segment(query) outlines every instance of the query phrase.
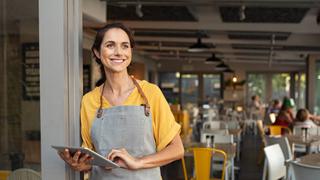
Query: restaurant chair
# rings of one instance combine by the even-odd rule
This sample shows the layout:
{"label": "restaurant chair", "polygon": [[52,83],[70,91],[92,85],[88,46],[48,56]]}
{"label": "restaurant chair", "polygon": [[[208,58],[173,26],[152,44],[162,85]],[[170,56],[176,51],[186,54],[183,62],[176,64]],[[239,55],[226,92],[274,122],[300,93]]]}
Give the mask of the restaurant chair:
{"label": "restaurant chair", "polygon": [[184,157],[183,156],[181,160],[183,172],[184,178],[184,180],[188,180],[188,176],[187,172],[186,165]]}
{"label": "restaurant chair", "polygon": [[[194,155],[194,159],[195,177],[194,176],[193,180],[224,180],[225,178],[225,173],[227,160],[227,156],[225,152],[221,150],[213,148],[192,148],[191,150],[192,150]],[[211,166],[211,162],[212,156],[216,156],[214,155],[219,154],[223,159],[222,168],[223,166],[222,171],[221,178],[210,178]]]}
{"label": "restaurant chair", "polygon": [[7,178],[11,172],[12,171],[4,170],[0,170],[0,180],[7,180]]}
{"label": "restaurant chair", "polygon": [[266,140],[266,145],[268,146],[276,144],[279,144],[282,151],[285,159],[286,161],[294,159],[293,158],[293,153],[290,146],[289,142],[287,138],[283,136],[279,137],[265,136]]}
{"label": "restaurant chair", "polygon": [[291,130],[287,127],[285,126],[275,125],[272,125],[268,126],[268,128],[270,135],[282,135],[284,131],[285,132],[289,134],[291,134]]}
{"label": "restaurant chair", "polygon": [[219,134],[220,135],[227,135],[229,134],[227,129],[218,129],[210,130],[212,129],[208,129],[206,130],[202,130],[201,133],[200,142],[205,143],[208,136],[209,137],[214,136]]}
{"label": "restaurant chair", "polygon": [[9,176],[7,180],[41,180],[41,176],[40,173],[32,169],[22,168],[20,169],[14,170]]}
{"label": "restaurant chair", "polygon": [[265,163],[267,163],[267,173],[264,172],[264,174],[267,174],[267,179],[270,180],[277,180],[281,178],[285,178],[286,176],[286,172],[285,159],[283,153],[279,144],[275,144],[275,145],[268,146],[264,148],[265,156],[266,154],[266,159]]}
{"label": "restaurant chair", "polygon": [[293,180],[312,180],[319,179],[320,175],[320,167],[318,166],[314,166],[302,164],[295,161],[290,161],[290,168],[292,169],[293,173]]}
{"label": "restaurant chair", "polygon": [[228,121],[226,122],[228,129],[239,129],[240,127],[239,122],[236,120],[230,120],[232,121]]}
{"label": "restaurant chair", "polygon": [[257,123],[257,128],[259,132],[259,135],[261,139],[262,143],[260,146],[258,155],[257,160],[257,164],[259,165],[263,162],[264,156],[264,152],[263,150],[267,143],[266,144],[265,133],[263,125],[263,121],[261,120],[257,120],[256,125]]}
{"label": "restaurant chair", "polygon": [[[301,144],[294,144],[294,152],[301,153],[307,153],[307,149],[305,145]],[[300,136],[304,136],[304,134],[303,129],[302,131],[303,126],[301,126],[297,125],[299,126],[294,126],[293,129],[293,134],[296,135]],[[310,127],[312,128],[308,128],[308,136],[317,136],[318,134],[318,127]],[[311,148],[310,152],[319,152],[319,151],[318,147],[314,146],[309,147]]]}
{"label": "restaurant chair", "polygon": [[[214,143],[223,144],[233,144],[234,142],[234,136],[229,134],[215,134],[214,137]],[[229,175],[229,173],[231,173],[231,177],[234,177],[234,160],[233,158],[229,158],[227,161],[225,169],[226,169],[226,177],[230,176]],[[219,162],[220,160],[221,162],[221,158],[215,157],[213,157],[213,162],[212,164],[217,166]],[[218,169],[222,170],[223,168],[218,166]]]}
{"label": "restaurant chair", "polygon": [[204,122],[203,125],[202,129],[228,129],[228,125],[226,123],[219,121],[210,121],[208,120]]}
{"label": "restaurant chair", "polygon": [[[276,144],[279,144],[284,156],[285,161],[288,162],[292,160],[293,158],[293,150],[292,152],[291,147],[287,138],[288,137],[281,136],[279,137],[265,136],[266,141],[266,145],[268,146]],[[267,170],[267,160],[265,159],[264,167],[263,172],[263,179],[265,179]],[[287,170],[286,174],[288,175],[289,173]]]}

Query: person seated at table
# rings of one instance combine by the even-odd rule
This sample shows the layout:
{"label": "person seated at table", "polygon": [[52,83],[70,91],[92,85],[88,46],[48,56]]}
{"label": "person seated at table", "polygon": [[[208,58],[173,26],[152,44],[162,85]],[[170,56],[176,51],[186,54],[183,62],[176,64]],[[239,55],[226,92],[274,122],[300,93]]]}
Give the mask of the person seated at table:
{"label": "person seated at table", "polygon": [[272,102],[272,105],[269,107],[267,112],[268,114],[273,113],[278,114],[281,108],[281,104],[279,100],[278,99],[274,99]]}
{"label": "person seated at table", "polygon": [[294,120],[293,110],[294,106],[294,101],[292,99],[285,97],[282,104],[281,108],[277,117],[276,116],[276,120],[273,125],[278,125],[288,127],[292,127]]}
{"label": "person seated at table", "polygon": [[306,109],[299,109],[296,115],[295,121],[294,125],[297,126],[306,127],[310,128],[317,127],[317,124],[313,121],[320,121],[320,117],[318,116],[317,116],[310,114],[308,110]]}

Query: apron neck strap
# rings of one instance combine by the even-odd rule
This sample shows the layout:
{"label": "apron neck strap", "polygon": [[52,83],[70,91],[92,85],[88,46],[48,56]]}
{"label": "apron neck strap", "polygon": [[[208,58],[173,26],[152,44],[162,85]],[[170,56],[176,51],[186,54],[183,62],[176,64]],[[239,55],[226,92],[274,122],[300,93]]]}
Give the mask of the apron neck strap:
{"label": "apron neck strap", "polygon": [[132,76],[131,77],[133,81],[133,82],[137,88],[137,89],[139,93],[142,97],[145,103],[146,104],[142,104],[144,107],[145,111],[145,115],[148,116],[150,115],[150,106],[148,100],[145,95],[143,91],[142,90],[142,89],[136,79]]}
{"label": "apron neck strap", "polygon": [[[144,107],[145,111],[145,115],[148,116],[150,115],[150,106],[148,102],[148,100],[145,95],[136,79],[132,76],[130,76],[132,79],[135,86],[136,86],[139,93],[142,97],[145,103],[146,104],[142,104]],[[102,89],[100,97],[100,104],[97,114],[97,118],[100,118],[102,115],[102,107],[103,101],[102,103],[103,99],[103,93],[105,86],[105,82],[102,87]]]}

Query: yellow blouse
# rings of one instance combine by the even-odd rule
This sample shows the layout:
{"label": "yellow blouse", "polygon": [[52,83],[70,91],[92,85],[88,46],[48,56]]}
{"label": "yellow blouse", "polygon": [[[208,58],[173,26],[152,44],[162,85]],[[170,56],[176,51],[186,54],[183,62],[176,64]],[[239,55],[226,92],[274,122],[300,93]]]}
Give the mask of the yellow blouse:
{"label": "yellow blouse", "polygon": [[[151,108],[152,121],[153,131],[157,149],[159,151],[166,147],[172,140],[176,134],[180,132],[180,125],[176,122],[168,104],[164,96],[158,86],[157,86],[144,80],[139,82],[139,86],[140,85],[147,98]],[[93,145],[91,139],[90,133],[92,124],[96,116],[96,113],[99,107],[100,103],[100,92],[101,86],[97,87],[83,96],[81,106],[81,134],[83,142],[82,146],[88,148],[93,149]],[[136,87],[125,101],[123,105],[142,105],[144,102]],[[108,108],[111,106],[106,99],[103,98],[103,108]]]}

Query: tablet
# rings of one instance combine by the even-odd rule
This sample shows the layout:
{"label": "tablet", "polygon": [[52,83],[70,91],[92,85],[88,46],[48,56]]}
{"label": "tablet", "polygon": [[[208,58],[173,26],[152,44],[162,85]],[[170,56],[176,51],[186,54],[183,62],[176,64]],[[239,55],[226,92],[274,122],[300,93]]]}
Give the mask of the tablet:
{"label": "tablet", "polygon": [[56,149],[58,151],[64,151],[65,149],[69,149],[69,151],[71,154],[75,153],[79,150],[82,153],[84,153],[89,155],[94,158],[93,159],[90,163],[93,165],[105,167],[112,168],[116,168],[120,167],[119,165],[115,163],[108,159],[107,159],[101,155],[95,152],[90,149],[83,147],[74,147],[60,146],[56,146],[52,145],[52,148]]}

